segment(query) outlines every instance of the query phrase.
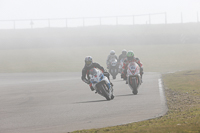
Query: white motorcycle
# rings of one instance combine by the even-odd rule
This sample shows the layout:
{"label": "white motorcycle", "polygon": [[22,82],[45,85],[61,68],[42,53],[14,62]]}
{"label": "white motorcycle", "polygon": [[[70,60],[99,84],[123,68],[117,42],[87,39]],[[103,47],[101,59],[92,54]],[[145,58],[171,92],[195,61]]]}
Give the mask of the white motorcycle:
{"label": "white motorcycle", "polygon": [[114,99],[113,90],[112,86],[111,86],[110,82],[106,76],[104,76],[104,75],[101,70],[100,70],[97,68],[92,68],[92,70],[91,68],[89,72],[90,82],[91,82],[93,87],[96,91],[99,94],[104,97],[108,100],[110,100]]}
{"label": "white motorcycle", "polygon": [[112,75],[113,79],[116,79],[116,77],[118,73],[118,64],[117,59],[111,59],[110,62],[109,73]]}
{"label": "white motorcycle", "polygon": [[139,86],[141,85],[141,82],[140,69],[139,65],[135,62],[132,62],[128,64],[127,74],[127,78],[128,84],[131,89],[133,94],[136,95],[137,95]]}

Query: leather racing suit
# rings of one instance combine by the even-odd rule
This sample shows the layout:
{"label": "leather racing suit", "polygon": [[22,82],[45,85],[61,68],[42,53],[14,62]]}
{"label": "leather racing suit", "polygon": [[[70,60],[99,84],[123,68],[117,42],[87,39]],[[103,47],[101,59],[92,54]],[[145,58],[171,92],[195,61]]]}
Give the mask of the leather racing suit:
{"label": "leather racing suit", "polygon": [[[97,68],[101,70],[108,79],[110,82],[109,74],[108,72],[105,72],[104,68],[97,63],[95,63],[95,62],[90,65],[92,66],[87,67],[86,64],[82,70],[82,78],[81,76],[82,81],[88,84],[89,84],[90,87],[92,91],[95,89],[92,87],[92,83],[90,83],[89,70],[93,68]],[[111,85],[113,86],[113,85],[110,81]]]}
{"label": "leather racing suit", "polygon": [[143,66],[142,62],[140,62],[139,58],[135,58],[134,56],[133,60],[129,61],[126,57],[124,60],[123,67],[122,66],[123,71],[121,75],[121,78],[124,78],[126,81],[127,77],[126,75],[127,73],[127,67],[130,62],[135,62],[139,65],[140,69],[140,73],[141,77],[142,80],[143,70]]}

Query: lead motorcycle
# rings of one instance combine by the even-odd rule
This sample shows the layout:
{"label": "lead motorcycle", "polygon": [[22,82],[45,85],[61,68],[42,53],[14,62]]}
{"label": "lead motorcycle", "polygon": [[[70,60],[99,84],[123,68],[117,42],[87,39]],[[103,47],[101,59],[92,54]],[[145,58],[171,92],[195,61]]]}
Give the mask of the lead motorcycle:
{"label": "lead motorcycle", "polygon": [[128,84],[131,89],[133,94],[136,95],[137,95],[139,86],[141,85],[141,82],[140,69],[139,65],[135,62],[132,62],[128,64],[127,74],[127,78]]}
{"label": "lead motorcycle", "polygon": [[113,90],[112,86],[111,86],[110,82],[106,76],[102,73],[102,71],[97,68],[92,68],[92,70],[91,68],[89,72],[90,82],[91,82],[93,87],[99,95],[103,96],[104,97],[108,100],[110,100],[114,99]]}
{"label": "lead motorcycle", "polygon": [[112,75],[113,79],[116,79],[116,77],[118,73],[118,64],[117,59],[111,59],[110,62],[109,69],[109,73]]}

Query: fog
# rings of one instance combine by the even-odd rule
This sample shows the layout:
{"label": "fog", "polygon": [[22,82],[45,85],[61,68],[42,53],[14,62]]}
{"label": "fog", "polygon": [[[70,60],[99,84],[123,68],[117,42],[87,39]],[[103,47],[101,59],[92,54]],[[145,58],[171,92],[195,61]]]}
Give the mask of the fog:
{"label": "fog", "polygon": [[[188,43],[198,43],[198,26],[195,24],[188,26],[187,23],[197,23],[199,20],[200,0],[194,0],[141,0],[94,0],[96,1],[88,0],[25,0],[0,0],[0,30],[1,38],[0,42],[1,48],[9,48],[9,46],[13,46],[17,47],[16,42],[22,47],[26,47],[32,45],[44,47],[45,45],[49,46],[53,43],[57,45],[65,45],[66,43],[71,45],[83,43],[83,45],[88,44],[99,44],[98,40],[100,39],[104,44],[108,44],[109,42],[122,44],[122,40],[126,40],[126,44],[144,44],[148,43],[149,44]],[[187,24],[183,26],[173,25],[181,23],[182,23]],[[172,26],[165,27],[165,24],[173,24]],[[23,29],[25,30],[16,31],[16,29]],[[163,26],[155,25],[157,24],[161,24]],[[25,29],[36,29],[34,30],[27,30]],[[145,36],[145,40],[141,39]],[[77,41],[77,38],[82,41]],[[15,29],[14,32],[10,30]],[[135,25],[135,28],[131,27]],[[7,31],[4,29],[10,29]],[[77,27],[79,28],[72,28]]]}
{"label": "fog", "polygon": [[[162,75],[171,72],[186,70],[200,69],[200,16],[200,0],[0,0],[0,108],[0,132],[6,133],[15,132],[23,133],[40,132],[69,132],[69,130],[81,128],[85,129],[90,128],[101,128],[95,125],[102,126],[108,126],[108,123],[119,125],[136,121],[145,120],[157,117],[164,115],[167,110],[166,103],[161,85]],[[139,90],[139,95],[132,96],[131,90],[120,77],[120,72],[114,81],[111,75],[109,76],[114,86],[115,100],[108,102],[102,97],[91,91],[89,86],[81,81],[81,72],[85,64],[85,56],[92,56],[94,62],[98,63],[107,70],[106,60],[111,50],[115,50],[117,57],[121,54],[123,49],[134,51],[134,56],[139,58],[143,65],[144,73],[143,82]],[[190,117],[185,117],[185,112],[180,107],[176,108],[184,113],[179,124],[171,122],[171,116],[181,113],[176,112],[168,118],[174,127],[181,127],[193,124],[189,120],[194,117],[195,107],[190,105],[194,102],[193,106],[198,104],[192,97],[198,98],[194,89],[189,86],[187,94],[184,86],[184,92],[172,92],[173,86],[170,92],[175,99],[174,101],[178,101],[179,96],[184,96],[183,100],[189,107],[187,113],[193,115]],[[184,75],[188,77],[195,75],[193,72],[189,72]],[[196,81],[192,78],[188,83],[192,84]],[[200,124],[196,120],[194,119],[194,125]],[[131,102],[136,100],[141,102]],[[130,128],[126,130],[130,132]]]}
{"label": "fog", "polygon": [[[200,35],[199,22],[199,10],[200,0],[141,0],[94,0],[45,0],[0,0],[0,55],[2,64],[0,72],[4,72],[61,71],[80,71],[83,64],[84,56],[91,55],[104,66],[105,61],[111,49],[115,49],[118,56],[122,49],[132,49],[135,53],[141,57],[145,65],[145,69],[149,71],[160,71],[157,65],[153,66],[151,61],[149,61],[149,57],[154,56],[157,61],[167,57],[167,54],[170,54],[170,50],[166,52],[166,57],[159,53],[161,47],[163,51],[169,47],[174,48],[179,55],[177,58],[169,56],[175,60],[169,60],[169,62],[180,62],[185,51],[192,44],[197,47],[200,42],[199,33]],[[179,64],[181,68],[170,68],[171,70],[178,69],[182,69],[182,66],[187,67],[184,62]],[[148,46],[150,49],[152,44],[152,51],[144,51]],[[194,54],[187,57],[190,58],[197,58]],[[199,67],[200,63],[196,62],[195,68]],[[168,71],[167,68],[163,67],[162,71]],[[104,54],[96,54],[101,50]],[[199,48],[192,48],[190,52],[197,49]],[[180,47],[185,50],[179,52]],[[74,53],[78,53],[74,58]],[[157,56],[163,58],[157,58]],[[162,61],[160,65],[164,63]]]}
{"label": "fog", "polygon": [[0,9],[1,14],[0,15],[0,19],[30,19],[57,18],[88,17],[111,16],[129,15],[146,14],[159,12],[178,13],[182,12],[189,13],[194,13],[199,11],[200,1],[198,0],[94,0],[96,1],[88,0],[27,0],[1,0]]}
{"label": "fog", "polygon": [[[94,17],[102,17],[113,16],[111,17],[120,16],[128,16],[145,14],[160,13],[167,13],[167,22],[170,23],[191,22],[197,22],[199,14],[198,13],[200,4],[200,0],[94,0],[96,1],[88,0],[27,0],[1,0],[0,9],[0,29],[13,28],[13,22],[1,20],[27,20],[26,22],[22,21],[15,22],[17,26],[15,28],[30,28],[31,26],[35,28],[46,27],[48,24],[48,19],[62,18],[63,19],[51,21],[51,25],[55,27],[66,27],[66,18],[79,18],[92,17],[93,19],[86,20],[86,25],[99,25],[99,19],[93,18]],[[141,16],[134,18],[136,24],[143,24],[150,23],[148,14],[145,16]],[[160,23],[165,23],[165,16],[161,15],[155,15],[151,16],[152,18],[151,23],[155,24]],[[82,25],[82,20],[68,20],[68,27],[76,27]],[[119,24],[132,24],[133,18],[131,17],[124,17],[119,19]],[[116,23],[115,18],[102,19],[104,25],[115,25]],[[35,19],[40,19],[40,21],[31,21]]]}

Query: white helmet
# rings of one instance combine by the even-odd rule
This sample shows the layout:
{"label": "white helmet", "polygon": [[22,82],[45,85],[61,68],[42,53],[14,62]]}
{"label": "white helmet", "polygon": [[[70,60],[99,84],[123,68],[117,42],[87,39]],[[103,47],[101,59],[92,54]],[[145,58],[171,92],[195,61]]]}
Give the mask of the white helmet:
{"label": "white helmet", "polygon": [[115,51],[113,50],[111,50],[110,53],[110,55],[115,55]]}
{"label": "white helmet", "polygon": [[86,56],[85,59],[85,64],[88,68],[89,67],[92,65],[93,61],[91,56]]}

